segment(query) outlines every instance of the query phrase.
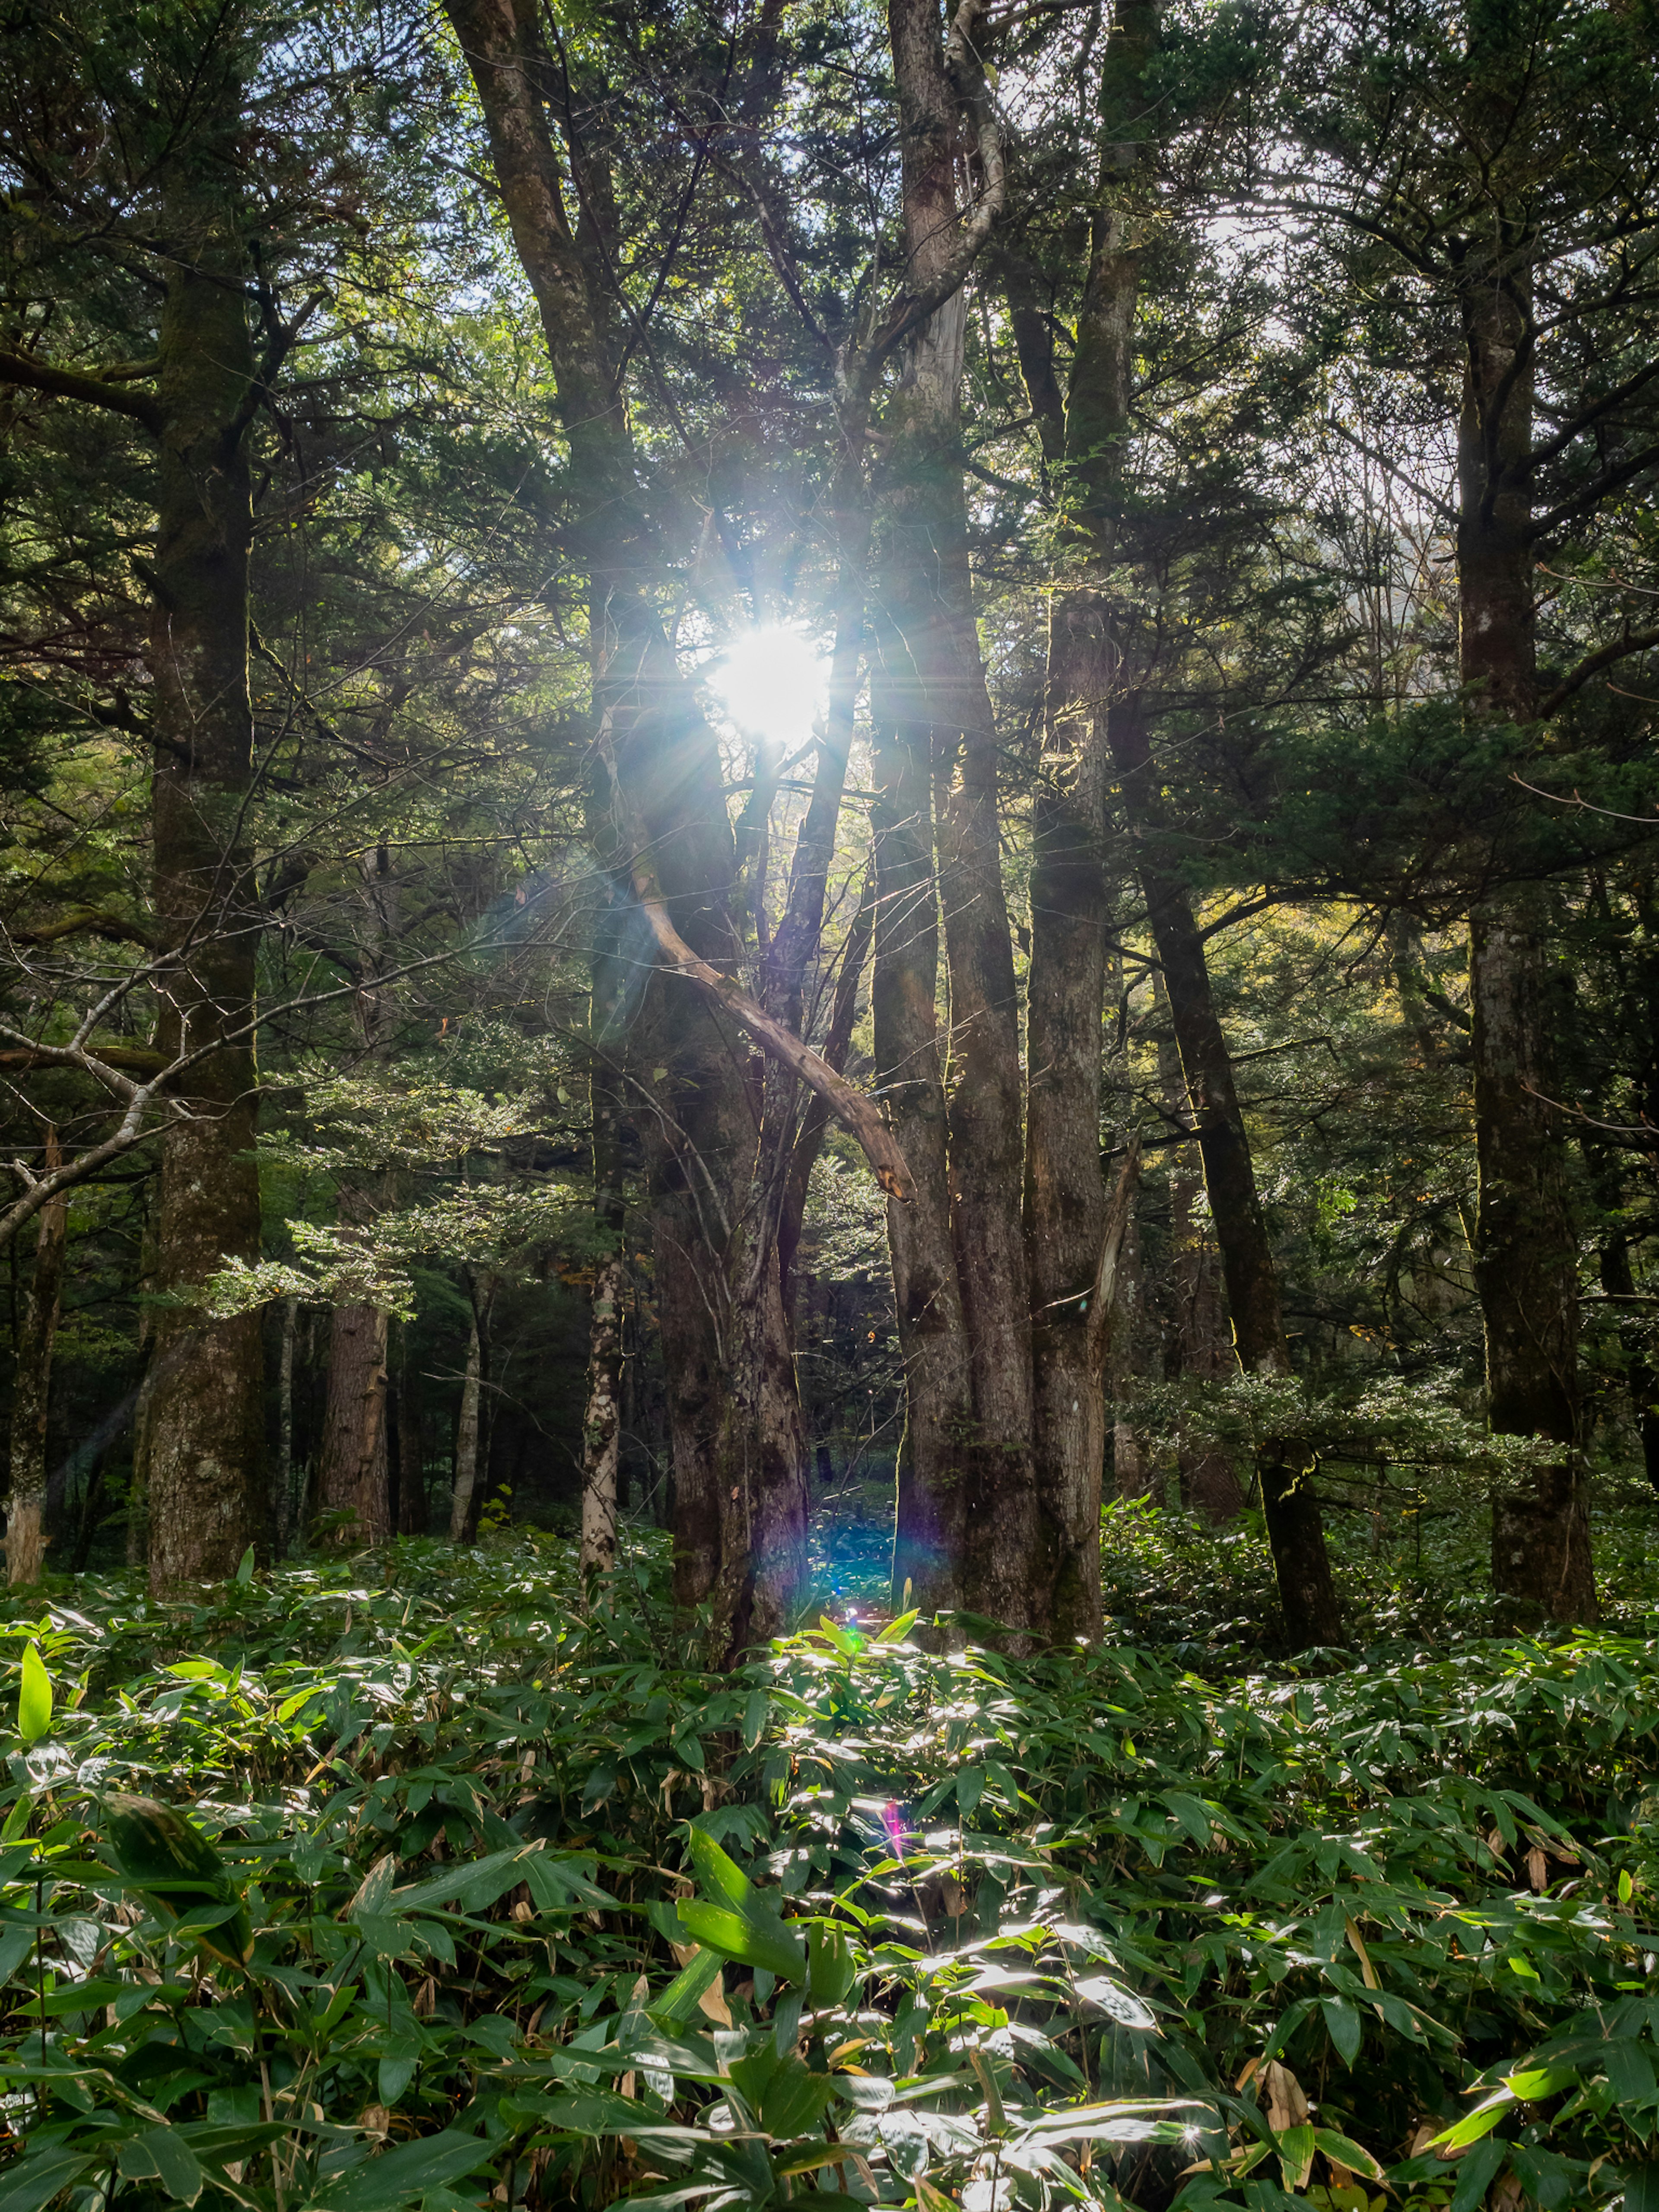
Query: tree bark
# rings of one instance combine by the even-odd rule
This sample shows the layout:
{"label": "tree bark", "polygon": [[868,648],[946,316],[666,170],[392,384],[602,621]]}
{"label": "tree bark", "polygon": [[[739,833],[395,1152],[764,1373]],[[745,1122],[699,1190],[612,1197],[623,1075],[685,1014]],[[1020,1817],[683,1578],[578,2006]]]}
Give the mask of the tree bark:
{"label": "tree bark", "polygon": [[[1561,1456],[1520,1480],[1501,1481],[1493,1494],[1492,1586],[1501,1616],[1513,1625],[1595,1620],[1597,1610],[1579,1433],[1577,1246],[1567,1198],[1565,1141],[1556,1114],[1541,891],[1520,886],[1490,902],[1471,921],[1471,1039],[1479,1182],[1474,1277],[1484,1316],[1488,1420],[1496,1433],[1537,1437],[1561,1445]],[[1534,374],[1525,242],[1498,225],[1466,270],[1462,295],[1465,378],[1458,433],[1460,659],[1470,720],[1528,723],[1536,714],[1535,610],[1528,495]]]}
{"label": "tree bark", "polygon": [[607,1578],[614,1567],[617,1547],[618,1478],[621,1433],[622,1303],[625,1287],[625,1259],[618,1250],[600,1260],[593,1289],[587,1401],[584,1430],[580,1565],[584,1579],[591,1573]]}
{"label": "tree bark", "polygon": [[495,1288],[494,1279],[482,1271],[468,1284],[471,1305],[468,1340],[456,1435],[449,1534],[451,1544],[471,1543],[476,1532],[481,1429],[481,1402],[485,1376],[488,1320]]}
{"label": "tree bark", "polygon": [[[945,1538],[961,1547],[960,1583],[965,1605],[1023,1633],[1042,1626],[1046,1609],[1043,1539],[1033,1463],[1030,1292],[1021,1218],[1022,1108],[1018,1006],[996,805],[996,738],[977,642],[958,437],[967,299],[957,289],[913,333],[883,426],[887,441],[875,530],[878,602],[872,708],[886,784],[878,847],[905,876],[907,831],[927,820],[921,775],[929,768],[951,1001],[944,1080],[939,1079],[932,1003],[910,1006],[877,1056],[909,1091],[920,1121],[943,1109],[949,1246],[942,1244],[937,1184],[921,1195],[925,1172],[905,1152],[918,1192],[915,1221],[898,1225],[901,1325],[915,1338],[924,1324],[934,1352],[942,1335],[966,1336],[966,1363],[954,1347],[945,1360],[946,1402],[940,1406],[909,1354],[911,1445],[901,1485],[897,1563],[919,1589],[938,1581],[924,1562]],[[908,283],[924,295],[953,266],[963,235],[957,181],[961,138],[959,97],[947,74],[939,16],[927,0],[889,0],[889,27],[901,113],[902,210]],[[878,996],[896,1012],[903,966],[925,986],[932,960],[884,961],[878,928]],[[944,1418],[957,1432],[921,1443],[921,1426]],[[972,1401],[965,1424],[957,1393],[963,1365]],[[911,894],[912,929],[929,919]],[[926,1498],[923,1485],[943,1481],[949,1493]],[[955,1297],[940,1296],[954,1261]]]}
{"label": "tree bark", "polygon": [[384,1544],[392,1533],[387,1426],[389,1316],[374,1304],[357,1303],[334,1308],[331,1321],[328,1384],[316,1504],[323,1512],[350,1514],[334,1531],[331,1540],[356,1549]]}
{"label": "tree bark", "polygon": [[[387,1354],[391,1316],[370,1302],[353,1301],[335,1306],[331,1316],[329,1376],[319,1471],[319,1504],[325,1511],[349,1511],[356,1518],[335,1530],[334,1542],[373,1547],[386,1540],[393,1530]],[[385,978],[394,966],[401,912],[401,884],[387,845],[382,843],[358,862],[364,919],[355,969],[355,1004],[368,1066],[384,1067],[394,1043],[392,1013]],[[339,1218],[365,1233],[387,1196],[390,1178],[378,1177],[374,1185],[348,1179],[338,1189]]]}
{"label": "tree bark", "polygon": [[247,254],[234,179],[242,172],[233,139],[243,95],[226,56],[207,58],[200,97],[216,106],[216,123],[177,154],[165,183],[165,218],[174,253],[161,319],[155,398],[161,422],[151,655],[158,746],[152,793],[155,909],[161,940],[177,957],[167,981],[160,1042],[164,1051],[231,1038],[188,1076],[187,1117],[173,1123],[163,1139],[155,1286],[165,1303],[157,1311],[143,1429],[151,1585],[159,1590],[233,1574],[245,1550],[264,1538],[262,1330],[257,1311],[215,1321],[183,1301],[228,1258],[258,1261],[261,1211],[254,1155],[257,1087],[249,1026],[254,1000],[259,915],[240,818],[252,769],[252,720],[248,685],[248,568],[252,509],[245,435],[255,375],[246,309]]}
{"label": "tree bark", "polygon": [[951,1228],[945,1111],[937,1024],[939,922],[933,859],[931,780],[927,751],[905,738],[884,715],[878,676],[872,684],[872,712],[876,719],[872,819],[876,894],[872,1011],[878,1087],[911,1173],[910,1204],[888,1203],[888,1227],[899,1342],[905,1370],[906,1419],[897,1462],[893,1581],[895,1603],[930,1613],[962,1606],[973,1384]]}
{"label": "tree bark", "polygon": [[[1109,35],[1101,93],[1099,179],[1077,342],[1062,409],[1048,325],[1036,313],[1029,274],[1010,267],[1010,309],[1023,372],[1048,461],[1064,461],[1073,524],[1049,615],[1042,761],[1032,803],[1031,947],[1027,1000],[1024,1229],[1033,1316],[1033,1425],[1048,1582],[1042,1605],[1056,1638],[1100,1634],[1099,1509],[1106,1443],[1106,1374],[1091,1354],[1085,1290],[1095,1267],[1108,1206],[1099,1164],[1104,1007],[1111,895],[1105,866],[1106,723],[1122,653],[1105,583],[1116,553],[1115,506],[1129,425],[1133,332],[1139,273],[1121,202],[1145,149],[1141,90],[1157,15],[1143,0],[1120,0]],[[1117,1483],[1145,1486],[1141,1456],[1121,1421],[1115,1455]],[[1130,1224],[1128,1274],[1139,1277],[1137,1233]]]}
{"label": "tree bark", "polygon": [[[1626,1357],[1626,1378],[1646,1480],[1659,1492],[1659,1377],[1649,1352],[1646,1333],[1631,1314],[1631,1305],[1626,1303],[1619,1332]],[[1628,1241],[1615,1235],[1601,1248],[1600,1273],[1603,1291],[1613,1299],[1625,1303],[1635,1299],[1636,1282],[1630,1261]]]}
{"label": "tree bark", "polygon": [[[46,1544],[45,1527],[47,1431],[52,1355],[59,1317],[61,1286],[66,1251],[67,1196],[50,1200],[39,1213],[33,1273],[18,1337],[10,1429],[10,1494],[7,1504],[6,1540],[8,1581],[13,1586],[37,1584],[44,1574]],[[55,1130],[47,1135],[46,1165],[49,1170],[60,1163]]]}
{"label": "tree bark", "polygon": [[281,1302],[278,1379],[277,1450],[273,1516],[273,1553],[279,1560],[288,1556],[294,1524],[294,1370],[298,1300],[290,1297]]}
{"label": "tree bark", "polygon": [[[1165,1378],[1219,1382],[1232,1370],[1233,1362],[1217,1253],[1201,1209],[1202,1171],[1197,1146],[1176,1145],[1168,1153],[1170,1200],[1170,1292],[1174,1305],[1164,1364]],[[1182,1443],[1177,1444],[1177,1463],[1182,1504],[1214,1527],[1236,1517],[1245,1502],[1232,1462],[1224,1452]],[[1166,1111],[1177,1121],[1185,1117],[1187,1099],[1173,1034],[1158,1046],[1159,1078]]]}
{"label": "tree bark", "polygon": [[[714,1638],[726,1651],[784,1624],[805,1579],[805,1467],[791,1347],[778,1280],[775,1228],[785,1127],[760,1127],[738,1023],[686,976],[657,976],[647,993],[650,1050],[630,1054],[649,1170],[657,1307],[663,1334],[675,1468],[677,1596],[684,1607],[711,1606]],[[560,92],[527,0],[447,0],[447,12],[477,84],[513,241],[535,295],[554,374],[578,511],[573,542],[590,575],[596,738],[613,793],[612,823],[601,851],[628,898],[630,872],[648,855],[653,890],[649,915],[718,976],[733,982],[745,950],[733,914],[738,866],[717,744],[684,684],[647,589],[660,565],[659,537],[640,510],[631,442],[600,270],[569,224],[547,111],[559,111]],[[585,221],[604,228],[604,210],[574,162]],[[763,1048],[790,1050],[788,1034],[775,1023]]]}

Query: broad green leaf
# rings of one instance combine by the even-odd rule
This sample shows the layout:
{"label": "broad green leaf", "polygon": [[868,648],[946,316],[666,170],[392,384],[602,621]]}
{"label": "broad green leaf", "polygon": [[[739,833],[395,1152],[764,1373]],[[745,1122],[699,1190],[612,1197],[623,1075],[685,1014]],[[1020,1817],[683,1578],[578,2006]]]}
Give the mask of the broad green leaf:
{"label": "broad green leaf", "polygon": [[18,1714],[18,1731],[26,1747],[45,1736],[50,1729],[54,1708],[52,1681],[35,1642],[30,1638],[22,1651]]}
{"label": "broad green leaf", "polygon": [[57,2197],[82,2178],[94,2165],[94,2158],[85,2151],[68,2149],[57,2143],[27,2154],[0,2172],[0,2212],[40,2212]]}
{"label": "broad green leaf", "polygon": [[1279,2133],[1275,2142],[1285,2185],[1287,2190],[1298,2190],[1306,2185],[1310,2173],[1316,2148],[1316,2131],[1310,2124],[1303,2124]]}
{"label": "broad green leaf", "polygon": [[170,2197],[186,2205],[194,2205],[204,2185],[205,2177],[194,2154],[178,2130],[169,2125],[153,2128],[122,2145],[117,2160],[122,2177],[137,2182],[154,2178]]}
{"label": "broad green leaf", "polygon": [[747,1964],[766,1969],[785,1982],[799,1983],[805,1979],[806,1962],[804,1947],[787,1934],[781,1922],[769,1925],[758,1919],[696,1899],[681,1901],[678,1917],[689,1936],[696,1943]]}
{"label": "broad green leaf", "polygon": [[485,2139],[447,2130],[437,2134],[402,2143],[351,2169],[338,2179],[319,2184],[313,2203],[329,2212],[388,2212],[411,2199],[462,2179],[490,2161],[498,2148]]}
{"label": "broad green leaf", "polygon": [[1374,2155],[1354,2140],[1340,2131],[1316,2126],[1315,2137],[1319,2150],[1330,2158],[1370,2179],[1381,2180],[1384,2170]]}
{"label": "broad green leaf", "polygon": [[1363,2040],[1363,2021],[1357,2007],[1345,1997],[1327,1997],[1320,2001],[1332,2044],[1347,2067],[1352,2068],[1359,2052]]}
{"label": "broad green leaf", "polygon": [[1433,2148],[1455,2150],[1476,2142],[1489,2134],[1513,2106],[1516,2100],[1506,2087],[1494,2094],[1460,2121],[1432,2139]]}

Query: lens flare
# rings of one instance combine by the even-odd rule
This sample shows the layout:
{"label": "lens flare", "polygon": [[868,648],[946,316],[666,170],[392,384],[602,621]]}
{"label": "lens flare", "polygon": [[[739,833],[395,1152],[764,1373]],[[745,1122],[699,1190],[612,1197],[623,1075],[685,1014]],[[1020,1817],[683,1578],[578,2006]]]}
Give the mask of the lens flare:
{"label": "lens flare", "polygon": [[807,735],[819,708],[827,665],[810,641],[796,630],[770,625],[740,634],[718,655],[709,672],[710,683],[735,723],[748,735],[780,743]]}

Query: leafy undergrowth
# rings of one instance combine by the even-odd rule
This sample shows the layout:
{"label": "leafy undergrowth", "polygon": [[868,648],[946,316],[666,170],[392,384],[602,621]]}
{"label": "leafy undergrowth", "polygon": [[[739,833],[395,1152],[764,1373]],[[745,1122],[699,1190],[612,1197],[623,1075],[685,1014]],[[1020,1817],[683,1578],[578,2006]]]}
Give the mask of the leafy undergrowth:
{"label": "leafy undergrowth", "polygon": [[1651,1753],[1659,1645],[1612,1635],[1423,1649],[1412,1663],[1201,1676],[1170,1650],[1123,1644],[1016,1663],[984,1649],[931,1656],[897,1622],[877,1641],[826,1626],[732,1672],[705,1673],[669,1627],[654,1559],[632,1561],[608,1611],[584,1619],[564,1542],[518,1540],[459,1558],[436,1545],[248,1579],[210,1609],[160,1608],[113,1582],[8,1617],[9,1805],[0,1844],[1,2075],[12,2137],[0,2212],[238,2205],[258,2212],[635,2205],[988,2212],[1076,2203],[1155,2208],[1650,2206],[1659,2017]]}

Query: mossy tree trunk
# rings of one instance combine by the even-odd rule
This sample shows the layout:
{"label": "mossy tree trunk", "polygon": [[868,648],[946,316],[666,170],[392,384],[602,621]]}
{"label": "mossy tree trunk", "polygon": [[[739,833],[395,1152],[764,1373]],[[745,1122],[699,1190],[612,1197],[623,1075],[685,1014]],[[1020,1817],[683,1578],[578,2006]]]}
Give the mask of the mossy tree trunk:
{"label": "mossy tree trunk", "polygon": [[246,437],[256,391],[246,298],[249,268],[234,138],[243,92],[228,55],[210,52],[204,64],[203,99],[216,104],[221,130],[199,133],[176,157],[165,182],[164,216],[172,252],[158,346],[159,489],[151,649],[156,748],[153,793],[154,892],[161,942],[174,957],[164,983],[163,1049],[212,1048],[179,1085],[186,1109],[164,1137],[156,1232],[156,1315],[143,1429],[151,1583],[159,1589],[232,1575],[246,1547],[263,1538],[262,1330],[258,1312],[211,1320],[187,1302],[192,1291],[228,1259],[258,1260],[260,1243],[252,1018],[260,916],[242,819],[250,785],[252,733],[247,670],[252,506]]}

